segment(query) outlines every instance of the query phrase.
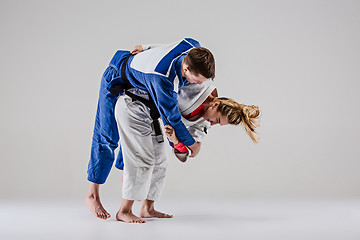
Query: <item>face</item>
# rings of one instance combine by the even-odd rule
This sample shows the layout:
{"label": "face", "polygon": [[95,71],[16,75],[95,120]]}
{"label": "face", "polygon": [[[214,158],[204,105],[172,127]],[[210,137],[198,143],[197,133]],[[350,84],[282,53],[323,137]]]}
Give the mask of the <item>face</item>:
{"label": "face", "polygon": [[208,80],[208,79],[200,74],[196,75],[193,74],[189,69],[187,65],[184,65],[183,70],[183,77],[185,77],[186,78],[188,82],[196,84],[201,84],[206,81]]}
{"label": "face", "polygon": [[204,114],[203,118],[211,123],[211,125],[213,125],[220,124],[221,126],[230,124],[229,123],[228,120],[226,116],[221,115],[221,113],[217,111],[217,108],[219,104],[219,102],[214,102],[210,103],[210,106]]}

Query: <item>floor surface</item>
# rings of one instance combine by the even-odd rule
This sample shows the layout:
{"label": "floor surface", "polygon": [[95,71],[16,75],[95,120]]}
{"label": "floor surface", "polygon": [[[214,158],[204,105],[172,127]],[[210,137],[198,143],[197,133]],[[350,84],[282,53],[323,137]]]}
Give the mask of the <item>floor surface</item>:
{"label": "floor surface", "polygon": [[[112,214],[111,218],[105,221],[94,217],[83,203],[83,199],[41,200],[0,200],[0,239],[6,240],[19,239],[84,239],[88,240],[123,239],[169,240],[186,239],[209,239],[281,240],[360,240],[360,198],[344,199],[321,199],[282,199],[262,200],[258,199],[218,200],[164,199],[157,205],[158,209],[175,215],[174,219],[148,219],[145,224],[129,224],[116,221],[114,217],[120,203],[116,200],[108,200],[103,202],[106,209]],[[138,213],[140,203],[135,204],[134,213]]]}

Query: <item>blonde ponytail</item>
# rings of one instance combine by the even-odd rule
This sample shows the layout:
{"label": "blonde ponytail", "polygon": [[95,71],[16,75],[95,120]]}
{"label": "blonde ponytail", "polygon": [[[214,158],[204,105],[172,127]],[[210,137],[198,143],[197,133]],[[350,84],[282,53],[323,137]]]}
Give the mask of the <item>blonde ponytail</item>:
{"label": "blonde ponytail", "polygon": [[229,124],[236,125],[242,124],[246,132],[250,137],[254,143],[258,143],[259,138],[256,134],[256,128],[260,126],[259,122],[257,120],[259,119],[260,115],[259,107],[254,105],[246,105],[238,103],[232,99],[224,97],[216,97],[212,100],[220,102],[220,103],[217,109],[221,114],[227,117]]}

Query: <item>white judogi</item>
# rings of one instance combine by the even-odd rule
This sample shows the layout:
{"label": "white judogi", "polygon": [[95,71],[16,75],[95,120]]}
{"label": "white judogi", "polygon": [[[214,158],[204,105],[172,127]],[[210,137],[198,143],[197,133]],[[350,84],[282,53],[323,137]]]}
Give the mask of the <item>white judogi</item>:
{"label": "white judogi", "polygon": [[[209,80],[200,85],[198,84],[192,84],[184,85],[179,92],[177,99],[180,111],[182,115],[182,121],[185,125],[195,141],[200,142],[206,135],[208,130],[211,126],[210,122],[207,121],[202,117],[194,121],[190,121],[184,118],[183,115],[188,115],[199,107],[207,98],[212,92],[215,88]],[[181,153],[175,150],[175,147],[173,150],[174,155],[181,161],[185,162],[190,154],[190,150],[185,153]]]}
{"label": "white judogi", "polygon": [[[123,183],[123,189],[122,194],[124,199],[133,200],[144,200],[146,199],[155,201],[159,199],[163,188],[167,165],[167,156],[165,146],[167,142],[158,143],[152,125],[152,121],[149,108],[139,101],[134,101],[128,96],[124,94],[119,97],[115,109],[115,114],[118,125],[120,140],[124,162]],[[129,91],[148,100],[147,92],[139,89],[130,89]]]}
{"label": "white judogi", "polygon": [[[139,101],[134,101],[128,96],[124,94],[118,98],[115,108],[115,116],[117,121],[124,162],[123,183],[123,189],[122,194],[124,199],[133,200],[142,200],[147,199],[157,201],[161,195],[166,174],[167,163],[166,142],[158,143],[152,125],[152,121],[149,108]],[[184,115],[191,113],[202,104],[215,88],[209,83],[206,82],[200,85],[198,84],[189,84],[182,87],[178,95],[180,112]],[[195,121],[189,121],[182,117],[183,122],[196,141],[200,141],[206,134],[207,129],[212,125],[202,117]],[[129,91],[145,99],[149,99],[147,92],[134,88]],[[187,157],[188,153],[183,157]]]}
{"label": "white judogi", "polygon": [[[195,110],[203,103],[216,87],[212,85],[211,81],[206,81],[200,85],[198,84],[188,84],[183,86],[180,90],[178,94],[178,104],[180,111],[182,115],[187,115]],[[207,131],[212,125],[202,117],[195,121],[190,121],[182,117],[182,121],[185,125],[194,139],[197,141],[201,141],[201,139],[205,136]]]}

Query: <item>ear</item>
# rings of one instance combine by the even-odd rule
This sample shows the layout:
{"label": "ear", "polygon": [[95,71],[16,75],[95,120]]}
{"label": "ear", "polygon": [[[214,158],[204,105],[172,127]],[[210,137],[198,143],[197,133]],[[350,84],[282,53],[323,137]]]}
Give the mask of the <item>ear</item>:
{"label": "ear", "polygon": [[189,71],[189,68],[187,64],[183,64],[183,68],[184,72],[187,71]]}
{"label": "ear", "polygon": [[220,102],[217,101],[213,102],[213,103],[212,107],[217,108],[219,106]]}

